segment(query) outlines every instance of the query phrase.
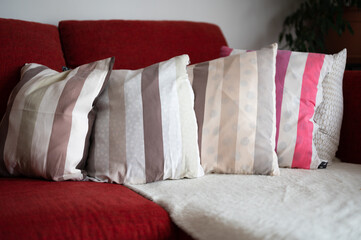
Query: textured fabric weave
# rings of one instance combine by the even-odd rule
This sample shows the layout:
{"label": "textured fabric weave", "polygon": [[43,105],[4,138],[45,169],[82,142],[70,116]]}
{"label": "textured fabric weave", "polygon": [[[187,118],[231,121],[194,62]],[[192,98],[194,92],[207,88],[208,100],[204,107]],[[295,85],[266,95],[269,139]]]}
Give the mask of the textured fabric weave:
{"label": "textured fabric weave", "polygon": [[[323,161],[318,156],[315,144],[314,137],[318,130],[318,126],[314,119],[315,111],[322,101],[322,83],[325,77],[331,70],[333,59],[332,55],[309,53],[294,52],[283,50],[278,50],[276,61],[276,122],[277,126],[276,141],[276,149],[280,167],[286,167],[310,169],[317,169]],[[227,47],[221,47],[221,56],[237,54],[246,51],[235,49],[231,50]]]}
{"label": "textured fabric weave", "polygon": [[200,165],[199,154],[197,146],[197,128],[195,114],[193,109],[194,97],[187,75],[186,67],[190,59],[186,54],[139,70],[115,70],[111,73],[109,88],[101,95],[97,104],[98,114],[95,122],[93,143],[91,147],[88,168],[89,175],[101,181],[138,184],[168,179],[190,178],[202,176],[203,170]]}
{"label": "textured fabric weave", "polygon": [[59,33],[57,27],[52,25],[38,23],[11,19],[6,19],[0,18],[0,60],[1,64],[0,71],[0,118],[5,114],[7,100],[12,90],[20,79],[20,72],[25,63],[30,63],[34,62],[45,65],[52,69],[59,71],[65,63],[59,37]]}
{"label": "textured fabric weave", "polygon": [[329,169],[325,170],[306,171],[302,169],[294,169],[280,168],[281,173],[279,177],[234,175],[230,174],[210,174],[198,179],[159,182],[149,185],[131,185],[132,189],[165,208],[174,222],[193,237],[200,240],[234,240],[238,239],[253,240],[274,240],[278,239],[297,240],[313,239],[322,240],[359,240],[361,235],[361,210],[360,205],[361,193],[360,189],[361,177],[361,165],[335,162]]}
{"label": "textured fabric weave", "polygon": [[188,71],[195,94],[195,108],[198,124],[199,145],[201,156],[201,163],[204,168],[205,172],[279,175],[279,171],[275,149],[275,132],[276,127],[275,116],[275,67],[277,44],[261,50],[235,55],[189,66]]}
{"label": "textured fabric weave", "polygon": [[330,73],[325,78],[322,84],[323,90],[323,101],[317,109],[315,114],[314,121],[318,124],[319,128],[314,137],[315,144],[319,158],[325,161],[332,162],[332,160],[335,156],[339,143],[343,112],[343,95],[342,90],[343,78],[346,62],[347,51],[345,49],[337,54],[333,54],[334,61]]}
{"label": "textured fabric weave", "polygon": [[146,67],[152,64],[167,60],[175,56],[186,54],[190,56],[192,63],[197,63],[213,59],[218,57],[220,47],[227,44],[220,28],[216,25],[208,23],[184,21],[161,21],[127,20],[99,20],[95,21],[61,21],[59,24],[59,31],[65,58],[68,66],[73,68],[82,64],[111,56],[115,56],[115,60],[114,69],[130,69],[135,70]]}
{"label": "textured fabric weave", "polygon": [[111,184],[71,181],[58,182],[21,178],[0,178],[0,207],[1,211],[0,226],[0,240],[15,240],[21,239],[34,240],[60,240],[64,239],[81,240],[118,239],[141,240],[161,240],[178,239],[181,234],[186,235],[172,223],[167,212],[157,204],[122,186]]}
{"label": "textured fabric weave", "polygon": [[26,64],[22,69],[21,80],[12,93],[9,100],[7,111],[0,125],[0,158],[5,164],[10,174],[15,175],[23,175],[35,177],[41,177],[58,181],[71,179],[80,181],[83,177],[82,171],[77,168],[82,159],[86,157],[88,133],[92,123],[91,113],[94,101],[101,91],[110,74],[115,59],[110,58],[81,66],[73,70],[60,73],[38,64]]}

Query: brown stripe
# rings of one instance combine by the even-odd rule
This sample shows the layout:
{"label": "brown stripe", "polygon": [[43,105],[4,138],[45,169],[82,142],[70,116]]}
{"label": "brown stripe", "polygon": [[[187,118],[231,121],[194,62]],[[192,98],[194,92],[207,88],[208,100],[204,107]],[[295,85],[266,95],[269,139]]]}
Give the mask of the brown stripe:
{"label": "brown stripe", "polygon": [[5,143],[7,135],[9,123],[9,118],[12,107],[16,96],[19,92],[22,87],[31,79],[44,70],[47,69],[45,66],[39,66],[29,70],[24,73],[21,80],[16,86],[13,90],[9,98],[7,109],[7,110],[1,122],[0,129],[0,176],[9,176],[9,175],[6,169],[4,161],[4,151]]}
{"label": "brown stripe", "polygon": [[127,71],[123,71],[116,74],[116,79],[112,79],[108,92],[109,100],[109,174],[110,179],[117,179],[119,183],[123,183],[125,178],[127,169],[126,154],[126,128],[125,107],[125,103],[124,86],[126,78]]}
{"label": "brown stripe", "polygon": [[155,64],[144,69],[142,73],[141,84],[143,111],[144,136],[145,164],[146,182],[151,182],[163,179],[164,169],[164,158],[163,141],[162,126],[161,105],[159,89],[159,64]]}
{"label": "brown stripe", "polygon": [[[198,140],[199,152],[201,155],[202,151],[202,134],[204,118],[205,102],[207,83],[209,66],[209,62],[205,62],[196,65],[193,70],[193,85],[192,85],[195,95],[195,100],[194,107],[196,115],[198,128]],[[202,163],[202,159],[201,157],[201,161]]]}
{"label": "brown stripe", "polygon": [[53,123],[51,136],[49,142],[48,152],[47,157],[47,177],[50,179],[61,180],[64,172],[67,151],[70,135],[72,123],[72,112],[85,82],[90,73],[93,71],[97,64],[96,62],[90,64],[81,66],[78,71],[66,84],[61,95],[56,109],[54,118]]}
{"label": "brown stripe", "polygon": [[240,78],[240,59],[239,55],[233,55],[235,56],[228,57],[224,59],[224,70],[222,91],[221,116],[219,132],[218,157],[219,167],[221,167],[220,171],[230,173],[235,171],[235,161],[237,142],[237,134],[234,133],[237,131],[239,108],[239,84]]}

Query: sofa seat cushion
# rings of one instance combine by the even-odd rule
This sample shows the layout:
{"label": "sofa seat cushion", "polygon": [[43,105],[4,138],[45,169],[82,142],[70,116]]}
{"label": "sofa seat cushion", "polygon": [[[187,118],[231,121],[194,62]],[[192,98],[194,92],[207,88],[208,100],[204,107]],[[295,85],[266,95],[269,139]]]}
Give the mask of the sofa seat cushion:
{"label": "sofa seat cushion", "polygon": [[0,207],[1,211],[0,226],[0,239],[169,239],[174,237],[176,228],[172,223],[167,212],[159,206],[123,186],[104,183],[84,182],[51,182],[42,180],[19,178],[0,178]]}
{"label": "sofa seat cushion", "polygon": [[227,44],[225,39],[219,27],[213,24],[196,22],[182,21],[154,21],[120,20],[98,20],[96,21],[61,21],[59,24],[59,30],[65,58],[68,66],[72,68],[94,60],[115,56],[115,69],[137,69],[146,67],[157,62],[164,61],[178,55],[188,54],[192,64],[205,61],[219,57],[219,50],[221,46]]}

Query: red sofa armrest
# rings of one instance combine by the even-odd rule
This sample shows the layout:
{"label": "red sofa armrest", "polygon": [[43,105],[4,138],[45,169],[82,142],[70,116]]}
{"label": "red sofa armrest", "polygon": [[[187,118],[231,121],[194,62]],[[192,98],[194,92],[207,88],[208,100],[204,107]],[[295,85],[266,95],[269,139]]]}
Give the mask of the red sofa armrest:
{"label": "red sofa armrest", "polygon": [[341,161],[361,164],[361,100],[361,71],[345,71],[343,83],[344,108],[343,121],[341,131],[340,143],[338,151],[336,155]]}

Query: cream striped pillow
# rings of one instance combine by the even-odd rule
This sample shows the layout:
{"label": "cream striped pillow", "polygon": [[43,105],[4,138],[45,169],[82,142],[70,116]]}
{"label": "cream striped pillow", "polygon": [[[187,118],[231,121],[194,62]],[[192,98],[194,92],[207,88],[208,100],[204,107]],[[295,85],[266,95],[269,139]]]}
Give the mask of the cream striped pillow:
{"label": "cream striped pillow", "polygon": [[8,172],[12,175],[22,175],[34,177],[41,177],[58,181],[71,179],[78,180],[83,179],[84,173],[77,167],[86,157],[88,135],[91,124],[93,103],[104,87],[112,69],[114,58],[103,60],[84,65],[70,71],[60,73],[38,64],[27,64],[22,68],[21,80],[13,91],[8,102],[7,111],[1,123],[0,130],[0,161],[4,162]]}
{"label": "cream striped pillow", "polygon": [[199,153],[197,145],[197,128],[195,114],[193,109],[194,101],[194,95],[187,76],[186,67],[189,61],[188,55],[184,55],[138,70],[114,70],[111,75],[109,87],[101,95],[97,104],[97,118],[95,122],[93,142],[90,151],[87,170],[89,176],[101,181],[120,183],[138,184],[168,179],[191,178],[202,176],[204,171],[200,165]]}
{"label": "cream striped pillow", "polygon": [[265,48],[252,52],[248,52],[197,64],[188,67],[188,72],[195,94],[195,108],[198,124],[199,145],[201,157],[201,163],[206,173],[228,173],[251,174],[279,175],[278,160],[275,151],[276,115],[275,104],[275,67],[277,43]]}

